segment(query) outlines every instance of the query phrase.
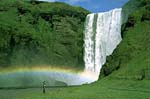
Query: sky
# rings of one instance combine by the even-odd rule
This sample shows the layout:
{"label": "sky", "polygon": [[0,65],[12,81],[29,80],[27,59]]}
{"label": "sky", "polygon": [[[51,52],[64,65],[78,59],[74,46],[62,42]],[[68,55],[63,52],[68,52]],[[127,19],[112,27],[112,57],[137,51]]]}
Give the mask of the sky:
{"label": "sky", "polygon": [[68,3],[68,4],[76,6],[80,6],[94,13],[98,12],[102,12],[110,10],[114,8],[119,8],[123,6],[128,0],[38,0],[41,1],[55,2],[56,1]]}

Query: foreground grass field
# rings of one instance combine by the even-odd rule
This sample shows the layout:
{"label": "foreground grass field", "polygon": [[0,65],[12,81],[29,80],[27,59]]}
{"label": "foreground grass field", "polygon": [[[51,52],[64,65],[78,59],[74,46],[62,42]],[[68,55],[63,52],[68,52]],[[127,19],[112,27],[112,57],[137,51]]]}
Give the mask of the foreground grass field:
{"label": "foreground grass field", "polygon": [[74,87],[67,87],[51,88],[47,88],[47,90],[46,94],[42,94],[42,88],[21,89],[6,89],[0,90],[0,99],[150,99],[150,81],[148,80],[136,81],[138,80],[113,80],[109,78],[105,79],[103,79],[97,82],[90,85],[86,85]]}

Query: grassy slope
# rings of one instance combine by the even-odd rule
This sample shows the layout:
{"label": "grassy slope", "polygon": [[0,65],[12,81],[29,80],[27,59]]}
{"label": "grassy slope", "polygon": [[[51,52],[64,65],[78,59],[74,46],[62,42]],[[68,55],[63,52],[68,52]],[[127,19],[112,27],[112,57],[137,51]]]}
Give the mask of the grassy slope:
{"label": "grassy slope", "polygon": [[0,67],[4,67],[13,65],[18,66],[25,65],[23,66],[36,65],[45,65],[72,66],[76,66],[76,67],[83,64],[83,34],[84,24],[85,18],[88,12],[88,11],[80,7],[73,7],[67,4],[55,2],[56,3],[40,2],[28,2],[25,0],[0,0],[0,56]]}
{"label": "grassy slope", "polygon": [[107,60],[106,64],[103,66],[102,73],[103,74],[106,76],[112,73],[112,71],[116,71],[115,72],[112,76],[112,77],[122,79],[140,79],[149,78],[149,74],[150,56],[150,39],[149,41],[150,35],[150,6],[149,4],[145,5],[142,5],[141,3],[141,7],[140,7],[129,15],[129,18],[127,22],[123,31],[122,30],[123,39],[119,46],[118,47],[111,56],[108,57]]}
{"label": "grassy slope", "polygon": [[[107,73],[110,75],[104,78],[103,78],[97,82],[90,85],[86,85],[77,87],[57,88],[52,89],[48,89],[48,92],[44,95],[42,94],[42,90],[40,89],[36,89],[14,90],[0,90],[0,96],[4,99],[50,99],[48,98],[57,99],[149,99],[150,95],[150,81],[149,79],[150,75],[149,68],[148,70],[150,63],[150,39],[149,41],[150,35],[150,22],[147,16],[145,17],[144,21],[140,21],[145,12],[145,7],[141,7],[132,13],[129,18],[128,23],[127,23],[123,33],[123,40],[121,43],[115,51],[112,56],[108,57],[108,59],[106,64],[104,67],[109,71],[101,71],[105,74]],[[134,25],[135,26],[130,26],[133,21]],[[132,17],[134,17],[134,23]]]}
{"label": "grassy slope", "polygon": [[46,94],[42,94],[42,88],[40,89],[28,89],[10,90],[0,90],[0,95],[2,99],[149,99],[150,95],[150,87],[149,85],[150,81],[148,81],[144,80],[139,82],[131,80],[108,80],[104,79],[100,81],[90,85],[86,85],[77,87],[73,87],[57,88],[51,88],[47,89],[47,93]]}

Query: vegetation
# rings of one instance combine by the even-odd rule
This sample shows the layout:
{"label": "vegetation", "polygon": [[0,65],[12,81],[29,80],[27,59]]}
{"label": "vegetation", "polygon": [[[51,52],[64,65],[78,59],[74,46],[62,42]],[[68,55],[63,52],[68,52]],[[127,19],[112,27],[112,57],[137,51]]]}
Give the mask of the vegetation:
{"label": "vegetation", "polygon": [[[112,55],[107,58],[107,62],[106,63],[103,67],[101,73],[101,79],[95,83],[89,85],[85,85],[76,87],[54,88],[48,88],[46,93],[44,96],[42,93],[42,89],[36,88],[31,89],[9,90],[0,90],[0,95],[2,99],[50,99],[48,98],[57,99],[102,99],[149,99],[150,95],[150,66],[149,68],[150,62],[150,28],[150,19],[149,15],[150,11],[150,5],[149,0],[131,0],[123,7],[123,11],[127,11],[128,13],[123,12],[125,13],[122,14],[127,14],[124,18],[124,23],[122,27],[122,31],[123,39],[119,46],[117,48]],[[6,46],[8,41],[6,40],[4,44],[6,44],[5,47]],[[7,54],[0,54],[5,56]],[[12,20],[7,22],[10,22],[14,20]],[[4,49],[3,51],[8,51]],[[4,36],[3,38],[7,39]],[[10,20],[10,18],[6,19]],[[132,11],[128,11],[131,10],[132,8]]]}
{"label": "vegetation", "polygon": [[[123,39],[121,43],[111,56],[108,57],[107,60],[106,64],[104,65],[101,73],[102,73],[101,77],[104,76],[106,76],[112,73],[111,77],[117,79],[127,79],[138,80],[149,79],[150,77],[150,66],[149,68],[150,62],[150,38],[150,14],[150,3],[144,4],[146,3],[142,3],[146,0],[142,0],[144,1],[141,1],[140,7],[135,10],[131,13],[130,13],[127,21],[124,25],[122,32]],[[134,2],[129,2],[124,6],[131,8],[128,6],[127,5]]]}
{"label": "vegetation", "polygon": [[90,85],[85,85],[77,87],[62,87],[50,88],[46,88],[46,94],[43,94],[42,92],[42,88],[21,89],[10,89],[0,90],[0,95],[2,99],[51,99],[49,98],[54,99],[149,99],[150,95],[150,90],[149,81],[145,80],[139,82],[131,80],[112,80],[102,79],[102,80]]}
{"label": "vegetation", "polygon": [[72,66],[81,67],[83,63],[82,56],[83,58],[83,31],[85,18],[86,16],[89,12],[86,10],[80,7],[73,7],[67,4],[58,2],[51,3],[45,2],[39,2],[34,0],[30,1],[19,0],[0,0],[0,56],[0,67],[17,66],[24,66],[39,65]]}

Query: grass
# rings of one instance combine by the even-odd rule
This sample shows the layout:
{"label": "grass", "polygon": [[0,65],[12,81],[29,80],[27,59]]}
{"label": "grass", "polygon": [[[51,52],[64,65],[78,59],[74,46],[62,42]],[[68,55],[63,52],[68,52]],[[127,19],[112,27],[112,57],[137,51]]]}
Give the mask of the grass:
{"label": "grass", "polygon": [[150,10],[148,10],[150,7],[149,5],[144,5],[143,7],[141,4],[139,8],[139,5],[138,8],[135,7],[136,10],[130,12],[133,12],[128,16],[130,16],[122,32],[123,36],[123,40],[122,41],[118,47],[111,56],[108,57],[106,63],[103,67],[101,74],[106,77],[101,78],[99,81],[89,85],[78,86],[72,87],[67,87],[47,88],[46,94],[42,94],[42,88],[20,89],[1,89],[0,92],[0,99],[150,99],[150,73],[149,69],[150,63],[150,29],[150,21],[149,12]]}
{"label": "grass", "polygon": [[99,81],[90,85],[86,85],[74,87],[67,87],[51,88],[47,88],[46,94],[42,94],[42,88],[21,89],[14,89],[0,90],[0,93],[1,99],[150,99],[150,84],[149,86],[150,81],[145,80],[141,81],[127,80],[117,80],[107,79],[103,79]]}
{"label": "grass", "polygon": [[[146,22],[146,21],[141,23],[137,23],[135,27],[133,28],[127,29],[129,30],[125,32],[125,38],[120,45],[116,53],[120,55],[118,55],[118,61],[120,58],[121,62],[120,65],[119,70],[118,70],[110,76],[115,77],[131,79],[137,79],[141,77],[142,76],[149,74],[149,72],[145,73],[145,69],[147,71],[149,70],[150,72],[150,66],[149,68],[150,62],[150,51],[149,53],[150,45],[150,39],[149,41],[150,34],[149,30],[150,26],[149,27],[150,22]],[[148,76],[147,78],[149,78]]]}
{"label": "grass", "polygon": [[110,74],[114,71],[116,71],[110,76],[114,78],[129,79],[139,79],[150,78],[148,75],[149,75],[150,67],[149,68],[150,64],[150,38],[150,15],[149,17],[150,9],[150,5],[148,4],[146,5],[144,5],[138,8],[131,13],[130,14],[127,22],[126,22],[124,30],[122,32],[123,39],[121,43],[120,43],[118,47],[113,53],[113,54],[108,57],[107,56],[107,61],[105,65],[103,66],[102,71],[102,76],[103,74],[106,76]]}

